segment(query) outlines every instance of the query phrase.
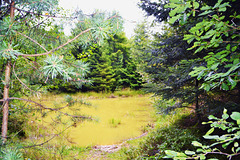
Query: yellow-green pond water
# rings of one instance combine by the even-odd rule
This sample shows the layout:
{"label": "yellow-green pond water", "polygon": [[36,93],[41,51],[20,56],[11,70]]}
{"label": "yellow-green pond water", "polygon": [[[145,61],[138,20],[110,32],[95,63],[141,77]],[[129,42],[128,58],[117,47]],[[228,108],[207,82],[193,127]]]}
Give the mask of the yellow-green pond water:
{"label": "yellow-green pond water", "polygon": [[[78,108],[81,114],[93,116],[98,121],[88,121],[78,122],[75,127],[70,128],[64,133],[67,134],[67,139],[70,139],[74,144],[78,146],[101,145],[108,145],[120,143],[127,139],[136,137],[140,136],[143,132],[142,131],[145,126],[153,123],[154,119],[152,116],[154,110],[150,102],[149,96],[135,96],[131,97],[103,98],[98,99],[94,98],[86,98],[87,102],[91,103],[91,106],[85,106],[76,104],[72,107]],[[40,102],[48,106],[63,102],[63,95],[56,96],[46,96],[41,98]],[[44,125],[49,125],[56,118],[57,112],[50,112],[40,123]],[[77,112],[71,108],[62,110],[63,112],[74,115]],[[67,126],[59,126],[54,129],[57,131]],[[65,121],[70,121],[69,119],[65,119]],[[50,133],[52,131],[46,131]]]}

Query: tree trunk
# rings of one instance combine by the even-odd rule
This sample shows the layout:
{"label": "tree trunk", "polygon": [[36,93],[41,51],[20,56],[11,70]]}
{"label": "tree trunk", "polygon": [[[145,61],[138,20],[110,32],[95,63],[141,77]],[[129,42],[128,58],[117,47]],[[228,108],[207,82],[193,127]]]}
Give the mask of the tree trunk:
{"label": "tree trunk", "polygon": [[195,108],[196,112],[196,114],[199,122],[201,120],[201,116],[199,104],[199,91],[198,84],[199,86],[199,82],[196,78],[195,91],[195,96],[196,110]]}
{"label": "tree trunk", "polygon": [[[10,82],[11,68],[11,60],[10,58],[7,62],[7,64],[5,70],[5,82],[4,87],[3,100],[4,98],[3,107],[3,111],[2,128],[2,132],[1,136],[2,136],[3,143],[5,143],[7,139],[8,122],[9,106],[9,86]],[[14,0],[12,0],[10,6],[10,16],[12,23],[14,20]],[[12,41],[8,42],[11,43],[11,42]]]}
{"label": "tree trunk", "polygon": [[9,85],[10,79],[11,67],[11,63],[10,59],[7,63],[5,71],[5,82],[4,89],[3,100],[4,98],[3,107],[3,111],[2,128],[2,138],[4,143],[6,142],[7,138],[8,121],[9,107]]}

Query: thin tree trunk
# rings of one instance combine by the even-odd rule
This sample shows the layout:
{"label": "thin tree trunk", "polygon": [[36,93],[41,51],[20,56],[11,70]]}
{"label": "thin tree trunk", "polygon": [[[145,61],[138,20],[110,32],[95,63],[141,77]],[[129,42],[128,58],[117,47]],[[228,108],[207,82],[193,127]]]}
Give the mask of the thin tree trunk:
{"label": "thin tree trunk", "polygon": [[4,89],[3,100],[4,98],[3,107],[3,111],[2,128],[2,138],[4,143],[6,142],[7,138],[8,121],[9,107],[9,84],[10,80],[11,66],[11,61],[8,61],[6,66],[5,73],[5,82]]}
{"label": "thin tree trunk", "polygon": [[198,84],[199,86],[199,82],[196,78],[195,91],[196,89],[195,93],[195,97],[196,109],[196,114],[199,122],[201,120],[201,116],[199,104],[199,91]]}
{"label": "thin tree trunk", "polygon": [[[7,139],[8,122],[9,106],[9,86],[10,82],[11,66],[11,60],[10,58],[7,62],[7,64],[5,70],[5,82],[4,87],[3,100],[4,98],[3,107],[3,111],[2,128],[2,137],[3,143],[5,143]],[[10,6],[10,16],[12,23],[14,20],[14,0],[12,0]]]}

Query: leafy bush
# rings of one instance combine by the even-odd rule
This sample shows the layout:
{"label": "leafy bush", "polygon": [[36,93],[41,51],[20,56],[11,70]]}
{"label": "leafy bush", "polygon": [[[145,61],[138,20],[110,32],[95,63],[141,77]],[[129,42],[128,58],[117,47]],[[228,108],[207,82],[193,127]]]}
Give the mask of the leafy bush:
{"label": "leafy bush", "polygon": [[180,151],[184,149],[193,149],[193,146],[191,146],[191,142],[198,137],[198,133],[194,131],[189,129],[183,129],[177,126],[170,126],[163,128],[159,128],[149,134],[145,141],[140,142],[140,144],[139,148],[135,147],[132,147],[124,151],[126,155],[127,159],[159,159],[163,158],[165,154],[164,152],[166,149],[177,150],[175,151]]}
{"label": "leafy bush", "polygon": [[[240,152],[239,154],[240,148],[239,144],[240,134],[240,113],[238,112],[234,112],[230,115],[228,114],[226,108],[223,112],[222,118],[218,118],[212,115],[209,116],[209,122],[205,122],[202,124],[210,124],[211,128],[203,137],[206,139],[213,140],[212,142],[215,142],[208,145],[204,145],[198,141],[194,141],[193,140],[192,145],[199,148],[195,151],[186,150],[184,153],[171,150],[167,150],[165,151],[167,155],[165,158],[172,158],[175,160],[182,159],[195,159],[206,160],[204,159],[219,160],[217,159],[227,160],[225,159],[231,160],[234,158],[240,159]],[[210,135],[216,130],[218,130],[217,133],[219,133],[219,130],[222,131],[227,131],[221,135],[219,135],[215,133],[215,135]],[[231,119],[229,122],[229,117],[231,117]]]}
{"label": "leafy bush", "polygon": [[154,101],[154,107],[160,112],[158,113],[164,114],[168,114],[175,110],[179,107],[177,102],[176,101],[172,99],[168,100],[162,100],[164,99],[159,96],[155,96]]}
{"label": "leafy bush", "polygon": [[146,142],[142,143],[141,146],[141,152],[143,153],[142,156],[144,157],[153,156],[158,158],[162,158],[164,154],[164,150],[172,148],[172,149],[176,150],[189,149],[193,147],[190,145],[192,140],[194,140],[196,137],[192,130],[186,129],[182,129],[176,126],[170,126],[172,127],[168,127],[159,129],[152,133],[150,135],[146,140]]}

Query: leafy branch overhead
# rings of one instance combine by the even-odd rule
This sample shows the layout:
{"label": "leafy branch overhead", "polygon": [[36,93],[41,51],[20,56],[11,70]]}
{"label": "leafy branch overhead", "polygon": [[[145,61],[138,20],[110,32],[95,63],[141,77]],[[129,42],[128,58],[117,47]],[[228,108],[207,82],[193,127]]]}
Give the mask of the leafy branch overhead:
{"label": "leafy branch overhead", "polygon": [[240,60],[239,51],[240,35],[239,37],[240,27],[239,22],[240,16],[234,13],[227,18],[224,13],[231,9],[230,2],[225,2],[222,0],[218,0],[214,6],[210,6],[199,2],[195,0],[189,0],[185,1],[177,0],[170,0],[170,3],[165,6],[172,9],[169,14],[171,17],[169,23],[174,23],[178,21],[180,25],[184,25],[190,21],[189,17],[196,17],[202,20],[190,28],[188,35],[187,33],[184,38],[188,43],[193,45],[187,50],[194,50],[194,53],[197,54],[202,51],[208,52],[204,59],[206,63],[206,66],[195,67],[190,74],[192,77],[196,77],[198,80],[202,79],[205,81],[201,87],[208,91],[216,87],[219,87],[224,90],[229,90],[235,88],[240,79],[239,76]]}
{"label": "leafy branch overhead", "polygon": [[[109,35],[115,34],[122,29],[122,21],[120,16],[115,12],[111,14],[97,12],[91,15],[85,15],[78,12],[72,15],[64,17],[64,11],[58,7],[58,0],[49,0],[45,1],[39,0],[12,0],[10,1],[0,0],[0,61],[2,77],[0,77],[2,81],[0,85],[3,87],[3,93],[0,99],[0,102],[3,102],[2,111],[2,138],[4,143],[6,142],[8,135],[8,117],[10,114],[9,106],[10,100],[17,100],[26,101],[26,99],[18,98],[22,93],[40,93],[39,90],[43,87],[45,87],[47,82],[51,83],[59,79],[70,83],[78,88],[83,84],[92,82],[86,78],[86,75],[89,71],[88,64],[81,61],[76,61],[74,57],[71,53],[71,43],[74,41],[88,46],[94,43],[100,43]],[[72,36],[68,37],[64,35],[62,21],[72,20],[80,22],[74,28],[78,31]],[[75,118],[79,116],[64,113],[58,110],[59,113]],[[51,109],[53,108],[45,107],[41,109],[53,110]],[[61,18],[61,20],[56,20],[56,18]],[[26,102],[35,103],[32,101],[28,101]],[[84,116],[78,117],[84,119]],[[27,92],[23,90],[27,88]],[[37,106],[41,108],[41,104]]]}
{"label": "leafy branch overhead", "polygon": [[[45,66],[41,67],[42,71],[47,78],[55,78],[60,75],[65,80],[69,81],[73,80],[77,82],[85,83],[90,81],[84,80],[84,75],[88,72],[87,65],[82,62],[77,62],[78,69],[73,69],[77,67],[69,67],[69,63],[64,60],[66,53],[61,49],[66,46],[70,43],[77,40],[77,41],[85,46],[91,45],[93,43],[100,43],[109,35],[117,33],[118,31],[122,29],[122,21],[120,16],[116,13],[109,14],[98,12],[98,11],[91,16],[88,16],[83,14],[79,14],[80,10],[79,12],[73,14],[80,22],[80,26],[76,26],[74,30],[76,34],[64,43],[60,44],[56,47],[52,46],[53,47],[49,48],[49,44],[41,44],[38,40],[34,39],[27,35],[26,36],[27,32],[23,33],[21,28],[22,22],[20,21],[16,21],[12,22],[10,18],[7,17],[0,21],[0,30],[1,34],[0,49],[1,57],[7,60],[14,59],[16,60],[22,57],[36,57],[43,56],[47,55],[46,59],[41,62]],[[23,36],[33,45],[37,45],[38,49],[37,53],[31,54],[25,51],[20,51],[16,48],[20,48],[19,47],[17,39],[23,39],[18,36]],[[22,4],[20,5],[16,8],[21,8]],[[43,50],[46,52],[39,53]],[[22,10],[26,12],[25,10],[21,9]],[[41,13],[38,14],[41,15]]]}

